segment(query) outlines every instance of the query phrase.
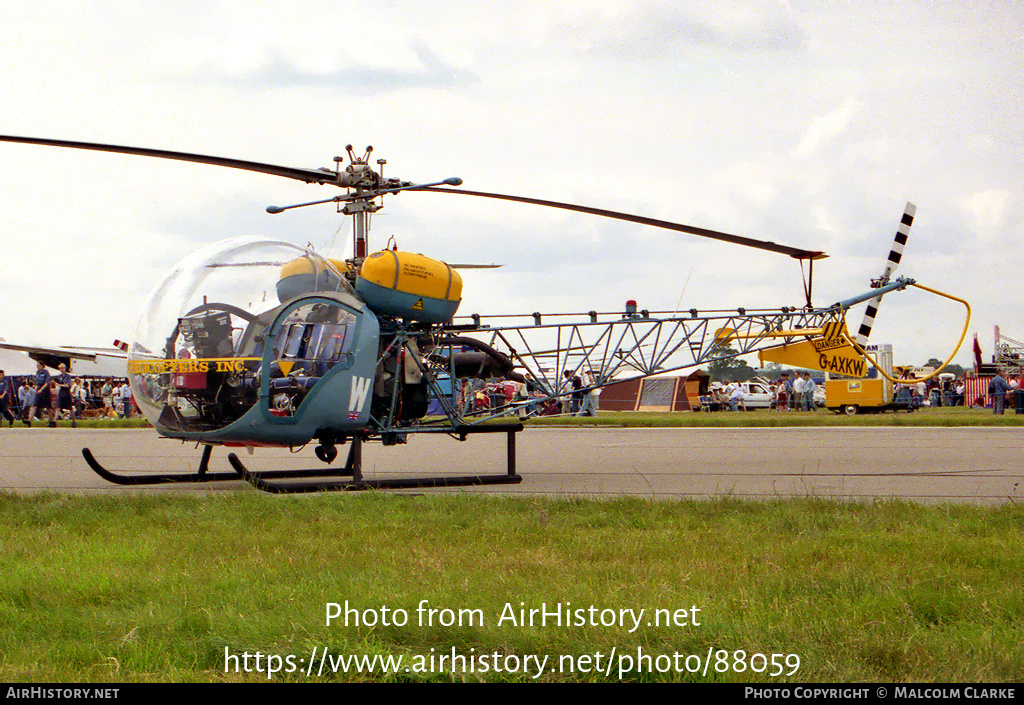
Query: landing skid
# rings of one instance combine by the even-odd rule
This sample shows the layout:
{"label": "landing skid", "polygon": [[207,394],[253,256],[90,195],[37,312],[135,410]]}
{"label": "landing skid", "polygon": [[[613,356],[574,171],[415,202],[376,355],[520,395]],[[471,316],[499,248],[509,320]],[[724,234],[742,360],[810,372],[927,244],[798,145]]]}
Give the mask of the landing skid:
{"label": "landing skid", "polygon": [[[104,468],[87,448],[82,449],[83,456],[90,468],[103,479],[115,484],[126,486],[234,481],[243,479],[257,489],[270,493],[285,494],[346,490],[434,488],[505,484],[519,484],[523,478],[516,473],[515,434],[522,430],[522,423],[479,426],[457,426],[455,432],[463,441],[470,434],[503,432],[507,434],[507,472],[503,474],[473,475],[367,480],[362,477],[362,438],[353,437],[345,466],[341,468],[330,468],[250,472],[233,452],[227,456],[234,472],[208,472],[212,446],[204,446],[198,470],[194,473],[144,474],[121,474]],[[292,480],[309,478],[324,478],[314,481],[280,483],[273,480]]]}
{"label": "landing skid", "polygon": [[305,470],[255,473],[249,471],[234,452],[228,455],[228,459],[233,468],[255,488],[266,492],[278,494],[289,494],[331,491],[355,491],[375,489],[407,489],[472,486],[506,484],[519,484],[523,479],[516,472],[515,434],[522,430],[522,423],[479,426],[458,426],[455,431],[463,441],[467,435],[484,432],[507,432],[507,470],[506,474],[445,476],[439,477],[404,478],[368,480],[362,477],[362,440],[357,437],[353,439],[344,468],[329,471],[335,478],[309,482],[274,483],[267,480],[281,478],[326,477],[327,471],[309,471]]}
{"label": "landing skid", "polygon": [[197,483],[235,480],[239,479],[236,472],[208,472],[209,461],[213,446],[204,446],[199,468],[196,473],[146,474],[125,475],[113,472],[101,466],[88,448],[82,448],[82,455],[92,470],[102,478],[114,484],[130,486],[164,484],[169,483]]}
{"label": "landing skid", "polygon": [[[180,483],[196,483],[234,481],[239,481],[243,479],[239,471],[224,472],[207,472],[212,446],[204,447],[199,469],[196,473],[144,474],[120,474],[104,468],[95,458],[88,448],[82,448],[83,456],[92,470],[102,478],[112,483],[127,486],[135,486]],[[260,479],[277,479],[303,477],[330,477],[339,475],[338,469],[328,468],[327,469],[266,471],[251,474]]]}

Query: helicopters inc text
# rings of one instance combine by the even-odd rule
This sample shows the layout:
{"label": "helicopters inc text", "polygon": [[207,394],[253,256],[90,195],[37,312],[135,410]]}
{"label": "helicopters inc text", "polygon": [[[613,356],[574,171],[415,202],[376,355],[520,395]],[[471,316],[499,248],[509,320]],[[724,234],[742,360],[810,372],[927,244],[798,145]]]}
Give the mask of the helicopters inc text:
{"label": "helicopters inc text", "polygon": [[[688,608],[669,609],[663,608],[604,608],[593,605],[575,606],[569,601],[551,603],[543,602],[536,606],[506,602],[498,614],[492,615],[491,623],[500,627],[588,627],[626,628],[631,634],[641,627],[700,627],[701,609],[695,605]],[[422,627],[443,626],[481,627],[488,621],[483,610],[478,608],[440,608],[431,606],[427,600],[421,600],[416,609],[391,608],[386,606],[362,608],[351,605],[347,600],[343,603],[325,602],[326,627],[337,621],[345,627],[404,626],[411,624]]]}
{"label": "helicopters inc text", "polygon": [[239,372],[244,371],[246,362],[259,362],[262,358],[204,358],[200,359],[175,359],[147,361],[132,360],[128,364],[128,372],[135,374],[164,374],[171,373],[178,374],[216,372]]}

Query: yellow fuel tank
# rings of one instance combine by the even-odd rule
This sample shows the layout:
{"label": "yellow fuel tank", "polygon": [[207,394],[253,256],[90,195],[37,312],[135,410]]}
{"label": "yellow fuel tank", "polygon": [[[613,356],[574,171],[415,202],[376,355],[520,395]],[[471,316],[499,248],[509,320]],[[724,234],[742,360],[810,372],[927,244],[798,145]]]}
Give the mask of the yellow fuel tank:
{"label": "yellow fuel tank", "polygon": [[378,314],[433,323],[446,323],[452,320],[461,302],[462,282],[461,276],[446,263],[417,254],[390,250],[384,250],[370,255],[364,260],[356,281],[356,291],[371,310]]}
{"label": "yellow fuel tank", "polygon": [[330,260],[315,258],[308,255],[291,261],[283,265],[277,283],[278,298],[282,303],[295,297],[321,291],[347,291],[351,294],[351,288],[344,280],[341,273],[344,269],[344,263],[336,263]]}

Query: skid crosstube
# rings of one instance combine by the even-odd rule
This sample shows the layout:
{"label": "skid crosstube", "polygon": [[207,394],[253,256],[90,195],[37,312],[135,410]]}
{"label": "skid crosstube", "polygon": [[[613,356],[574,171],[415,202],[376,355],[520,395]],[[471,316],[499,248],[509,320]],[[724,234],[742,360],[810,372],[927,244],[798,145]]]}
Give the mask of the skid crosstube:
{"label": "skid crosstube", "polygon": [[[523,429],[522,423],[456,426],[454,431],[463,441],[469,435],[479,433],[507,433],[507,472],[503,474],[475,475],[461,475],[434,477],[380,479],[364,479],[362,475],[362,440],[358,437],[353,438],[345,467],[331,472],[338,478],[343,477],[352,479],[326,479],[310,482],[275,483],[267,480],[278,479],[267,473],[254,473],[249,471],[234,453],[229,454],[228,459],[233,468],[254,487],[262,491],[279,494],[289,494],[331,491],[355,491],[377,489],[406,489],[473,486],[521,483],[522,477],[516,473],[515,434]],[[295,478],[312,477],[309,471],[282,471],[284,477]]]}
{"label": "skid crosstube", "polygon": [[[523,429],[521,424],[458,425],[452,431],[463,441],[469,435],[480,433],[507,433],[507,472],[503,474],[473,475],[368,480],[362,477],[362,440],[359,436],[353,438],[344,468],[328,468],[250,472],[233,452],[227,456],[234,472],[209,472],[209,462],[213,446],[204,446],[199,468],[195,473],[140,474],[129,475],[112,472],[101,465],[88,448],[82,448],[82,454],[90,468],[102,478],[112,483],[125,486],[136,486],[181,483],[197,483],[245,480],[254,487],[266,492],[283,494],[348,490],[436,488],[520,483],[523,478],[516,473],[516,458],[515,435]],[[277,483],[272,480],[310,479],[323,478],[316,481]]]}

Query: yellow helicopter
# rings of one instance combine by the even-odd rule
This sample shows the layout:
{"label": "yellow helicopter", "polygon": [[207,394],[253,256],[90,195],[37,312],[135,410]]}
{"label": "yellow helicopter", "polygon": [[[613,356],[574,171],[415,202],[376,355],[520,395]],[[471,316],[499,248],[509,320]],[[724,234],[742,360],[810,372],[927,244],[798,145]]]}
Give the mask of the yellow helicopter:
{"label": "yellow helicopter", "polygon": [[[854,305],[915,284],[911,279],[883,280],[869,293],[823,308],[810,305],[814,263],[826,254],[711,230],[602,209],[512,195],[462,190],[458,177],[423,185],[384,176],[370,165],[372,147],[359,156],[348,145],[346,158],[336,157],[334,169],[302,169],[183,152],[2,135],[0,141],[120,153],[239,169],[345,189],[333,198],[267,209],[270,214],[328,202],[353,219],[354,257],[338,261],[283,241],[243,238],[219,242],[190,255],[173,269],[148,302],[128,351],[128,375],[137,405],[160,435],[203,445],[201,462],[196,473],[163,474],[114,472],[102,466],[87,448],[82,453],[92,469],[107,480],[124,485],[237,480],[240,476],[259,489],[275,493],[520,483],[514,443],[524,424],[506,418],[525,404],[519,399],[478,408],[464,399],[464,387],[476,381],[498,379],[529,386],[534,393],[530,404],[581,394],[615,380],[643,377],[757,351],[815,346],[821,370],[840,359],[863,356],[863,348],[845,332],[845,312]],[[456,317],[463,291],[458,266],[394,248],[369,251],[369,215],[381,209],[383,196],[418,191],[498,199],[567,210],[677,231],[781,254],[807,264],[806,306],[724,311],[652,312],[629,306],[620,311],[491,318],[478,315]],[[445,433],[462,440],[479,433],[506,434],[508,460],[503,473],[373,480],[362,475],[362,443],[374,441],[393,446],[418,433]],[[344,467],[250,472],[234,452],[228,456],[233,472],[210,472],[212,447],[304,446],[314,440],[316,456],[329,466],[338,457],[337,445],[350,445]],[[586,370],[588,383],[571,388],[565,383]]]}

